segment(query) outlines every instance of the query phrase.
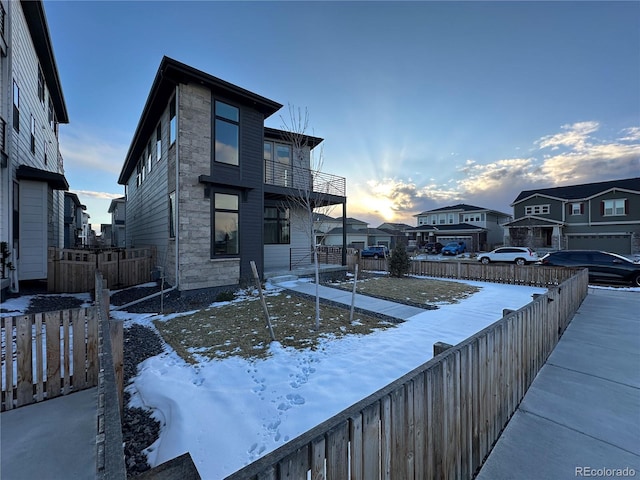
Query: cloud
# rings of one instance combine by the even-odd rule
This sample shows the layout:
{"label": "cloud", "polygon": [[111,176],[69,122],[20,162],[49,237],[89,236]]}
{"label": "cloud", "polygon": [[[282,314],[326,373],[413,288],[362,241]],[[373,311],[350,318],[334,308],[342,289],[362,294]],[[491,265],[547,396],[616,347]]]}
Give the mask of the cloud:
{"label": "cloud", "polygon": [[101,171],[106,173],[118,175],[123,165],[128,148],[128,144],[108,141],[101,137],[70,127],[64,129],[61,133],[60,149],[65,163],[65,169],[74,169],[96,173]]}
{"label": "cloud", "polygon": [[79,198],[88,197],[93,199],[106,200],[111,200],[117,198],[123,197],[125,195],[122,193],[112,193],[102,192],[83,190],[77,190],[73,189],[72,192],[78,195]]}
{"label": "cloud", "polygon": [[556,150],[562,147],[568,147],[577,150],[581,150],[585,148],[587,139],[589,138],[589,134],[593,133],[599,129],[599,123],[594,121],[587,121],[571,124],[564,124],[561,128],[563,132],[543,137],[536,142],[540,149],[549,148]]}
{"label": "cloud", "polygon": [[468,203],[507,212],[510,204],[520,191],[525,190],[636,177],[640,171],[640,127],[624,128],[616,139],[600,139],[594,134],[601,128],[598,121],[586,121],[561,126],[559,133],[547,135],[532,143],[539,148],[532,156],[525,158],[506,158],[487,163],[481,163],[468,158],[451,178],[442,180],[429,179],[427,185],[419,185],[409,179],[388,178],[366,182],[367,188],[359,190],[355,196],[359,201],[355,210],[368,214],[377,214],[389,221],[402,221],[413,224],[412,216],[422,211],[457,203]]}

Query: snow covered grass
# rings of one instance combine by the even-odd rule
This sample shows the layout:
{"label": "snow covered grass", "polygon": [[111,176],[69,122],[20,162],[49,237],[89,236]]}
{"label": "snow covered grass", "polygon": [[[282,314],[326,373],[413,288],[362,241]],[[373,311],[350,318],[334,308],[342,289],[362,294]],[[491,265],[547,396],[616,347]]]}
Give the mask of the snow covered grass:
{"label": "snow covered grass", "polygon": [[[473,282],[457,282],[480,289],[477,293],[454,303],[442,305],[436,310],[427,310],[392,328],[376,330],[369,334],[319,338],[317,347],[296,349],[274,341],[268,345],[269,356],[249,359],[236,356],[213,360],[200,356],[195,364],[186,362],[169,346],[164,354],[148,359],[140,365],[138,374],[128,388],[132,396],[130,406],[150,408],[162,426],[159,440],[148,449],[148,461],[153,467],[185,452],[190,453],[202,478],[213,479],[222,478],[336,414],[432,358],[433,343],[440,341],[456,344],[499,319],[504,308],[517,309],[530,302],[532,293],[544,293],[545,289],[539,288]],[[155,328],[161,317],[113,312],[123,318]]]}

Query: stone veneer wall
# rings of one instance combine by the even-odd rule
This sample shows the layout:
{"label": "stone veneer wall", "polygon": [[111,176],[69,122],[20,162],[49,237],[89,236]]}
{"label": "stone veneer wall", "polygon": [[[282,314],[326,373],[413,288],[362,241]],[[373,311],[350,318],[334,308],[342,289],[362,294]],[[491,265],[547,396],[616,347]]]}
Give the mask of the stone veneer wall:
{"label": "stone veneer wall", "polygon": [[211,170],[211,114],[211,91],[201,86],[180,84],[178,112],[178,131],[179,190],[177,194],[178,209],[179,261],[179,290],[201,289],[227,285],[238,285],[240,275],[240,262],[239,258],[223,259],[211,259],[211,200],[205,197],[205,186],[198,181],[199,175],[209,175]]}

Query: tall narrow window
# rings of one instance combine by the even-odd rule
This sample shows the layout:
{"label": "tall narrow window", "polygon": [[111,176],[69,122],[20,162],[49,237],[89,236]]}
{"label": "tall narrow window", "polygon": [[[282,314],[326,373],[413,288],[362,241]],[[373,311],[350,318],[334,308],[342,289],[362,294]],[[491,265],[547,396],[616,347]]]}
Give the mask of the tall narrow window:
{"label": "tall narrow window", "polygon": [[161,132],[162,134],[161,127],[161,123],[157,125],[156,134],[156,161],[160,161],[162,157],[162,147]]}
{"label": "tall narrow window", "polygon": [[47,141],[45,138],[43,141],[44,160],[44,165],[46,165],[48,164],[47,145]]}
{"label": "tall narrow window", "polygon": [[48,106],[48,119],[51,129],[55,128],[54,127],[54,123],[55,119],[54,114],[53,103],[51,98],[49,95]]}
{"label": "tall narrow window", "polygon": [[239,240],[238,236],[239,218],[239,213],[238,209],[239,203],[238,195],[218,193],[215,193],[214,204],[214,241],[213,252],[214,256],[219,255],[237,255],[239,252]]}
{"label": "tall narrow window", "polygon": [[38,97],[43,104],[44,104],[45,98],[45,88],[44,75],[42,71],[42,69],[39,64],[38,69]]}
{"label": "tall narrow window", "polygon": [[174,96],[170,102],[169,111],[170,120],[169,143],[169,148],[175,142],[176,138],[176,99]]}
{"label": "tall narrow window", "polygon": [[270,142],[264,142],[264,151],[265,177],[264,181],[268,184],[274,184],[273,159],[273,144]]}
{"label": "tall narrow window", "polygon": [[35,118],[31,114],[30,121],[30,148],[32,153],[35,154]]}
{"label": "tall narrow window", "polygon": [[150,139],[147,145],[147,168],[149,172],[151,172],[153,163],[152,160],[152,146],[151,141]]}
{"label": "tall narrow window", "polygon": [[276,161],[274,168],[275,184],[287,187],[291,185],[291,161],[292,153],[290,145],[280,144],[276,144],[275,152],[276,154]]}
{"label": "tall narrow window", "polygon": [[20,117],[20,91],[18,85],[14,79],[13,86],[13,126],[17,133],[20,131],[19,125]]}
{"label": "tall narrow window", "polygon": [[289,208],[264,207],[264,244],[290,244],[290,223]]}
{"label": "tall narrow window", "polygon": [[239,165],[239,109],[225,103],[216,100],[215,105],[215,142],[214,157],[216,162],[232,165]]}
{"label": "tall narrow window", "polygon": [[170,238],[175,238],[176,234],[176,223],[175,194],[175,190],[169,194],[169,234]]}

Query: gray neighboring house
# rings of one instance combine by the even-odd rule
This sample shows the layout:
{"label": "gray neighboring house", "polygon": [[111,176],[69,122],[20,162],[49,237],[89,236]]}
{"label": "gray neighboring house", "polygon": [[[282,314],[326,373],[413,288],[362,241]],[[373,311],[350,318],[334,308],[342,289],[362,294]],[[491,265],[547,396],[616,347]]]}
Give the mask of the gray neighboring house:
{"label": "gray neighboring house", "polygon": [[560,250],[567,249],[595,249],[624,254],[640,254],[640,177],[627,179],[524,191],[519,194],[512,204],[514,211],[514,220],[505,225],[505,242],[515,246],[527,246],[538,249]]}
{"label": "gray neighboring house", "polygon": [[64,248],[73,248],[81,245],[81,238],[83,230],[83,211],[86,210],[86,206],[81,203],[78,197],[75,193],[68,192],[64,192],[65,209],[64,218]]}
{"label": "gray neighboring house", "polygon": [[46,280],[48,273],[48,247],[64,247],[64,192],[70,188],[64,174],[63,160],[59,147],[59,124],[68,123],[68,116],[45,13],[43,1],[11,1],[1,0],[0,5],[0,241],[5,244],[10,256],[3,261],[10,262],[15,269],[5,269],[5,278],[0,279],[0,290],[18,289],[19,283],[26,280]]}
{"label": "gray neighboring house", "polygon": [[465,241],[468,251],[483,251],[490,250],[503,244],[504,231],[502,225],[512,219],[509,214],[481,207],[464,204],[452,205],[422,212],[413,216],[417,217],[417,226],[405,231],[408,237],[418,248],[429,242],[439,242],[443,244],[454,241]]}
{"label": "gray neighboring house", "polygon": [[401,242],[407,246],[408,240],[405,232],[413,228],[413,227],[407,224],[401,223],[385,222],[377,227],[377,230],[381,230],[385,232],[390,235],[390,244],[386,245],[391,249],[395,248],[396,245]]}
{"label": "gray neighboring house", "polygon": [[311,265],[312,231],[311,219],[302,215],[302,209],[291,204],[290,199],[306,193],[316,207],[339,204],[346,213],[346,180],[342,177],[311,171],[311,150],[321,142],[321,138],[305,136],[303,148],[295,148],[285,132],[265,127],[264,120],[282,108],[281,104],[165,56],[161,62],[117,182],[125,186],[126,208],[126,247],[154,246],[167,282],[180,291],[232,288],[252,281],[251,261],[255,261],[260,276],[267,270],[289,270],[293,250],[307,252],[307,263]]}
{"label": "gray neighboring house", "polygon": [[346,246],[350,248],[362,249],[368,246],[368,223],[351,217],[340,217],[329,220],[325,218],[322,223],[323,227],[326,228],[321,244],[328,246],[342,246],[343,237],[346,239]]}
{"label": "gray neighboring house", "polygon": [[126,209],[126,197],[119,197],[111,201],[108,211],[111,215],[111,221],[110,228],[106,229],[102,235],[109,235],[103,239],[103,244],[113,247],[120,248],[125,247],[126,243],[125,231]]}

